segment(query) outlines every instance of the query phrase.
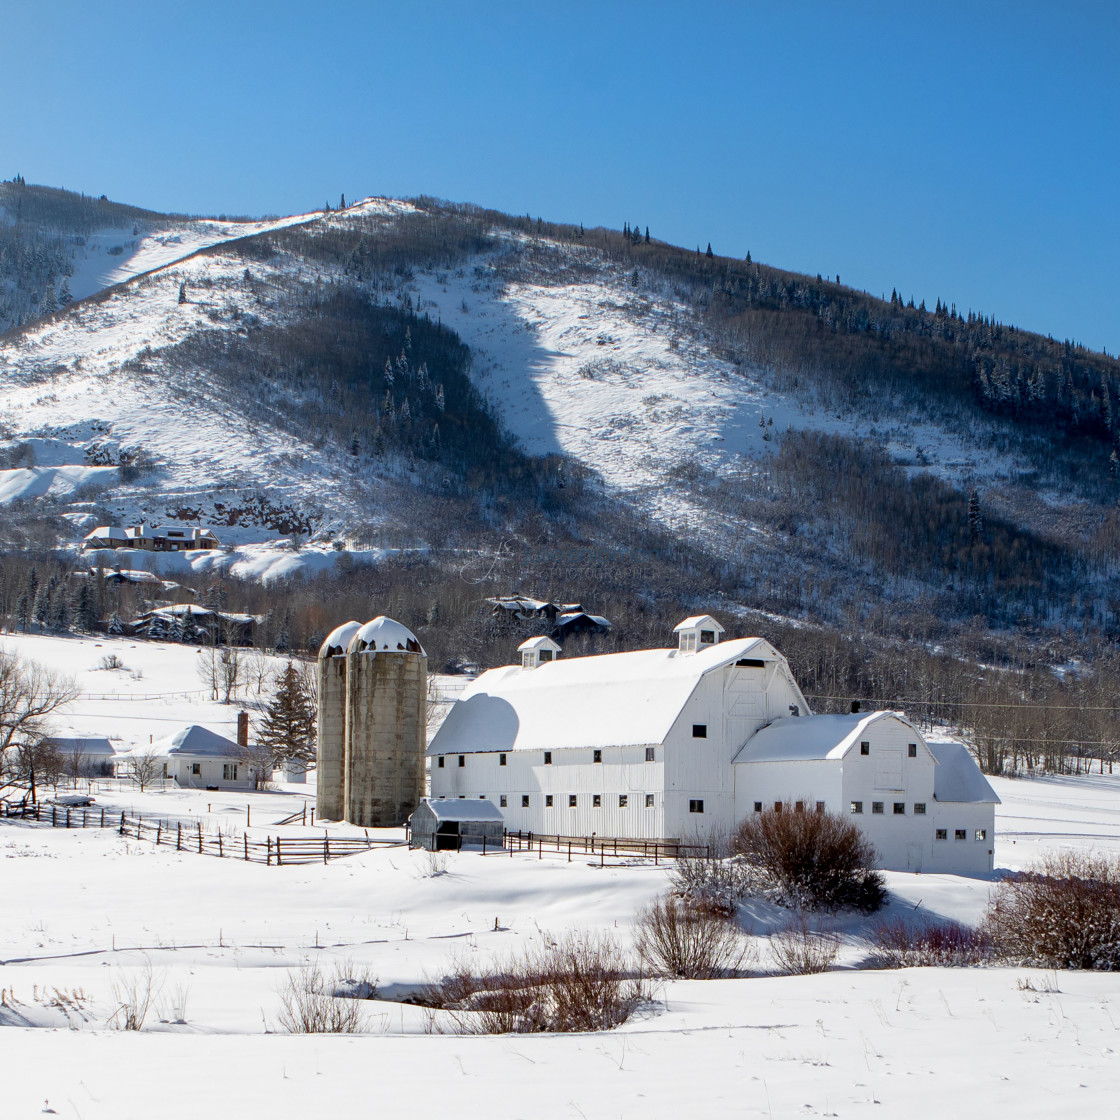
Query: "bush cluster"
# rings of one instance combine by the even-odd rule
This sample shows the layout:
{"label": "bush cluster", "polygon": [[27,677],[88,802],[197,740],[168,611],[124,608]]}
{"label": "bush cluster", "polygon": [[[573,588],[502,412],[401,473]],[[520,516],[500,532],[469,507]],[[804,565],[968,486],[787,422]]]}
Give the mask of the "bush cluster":
{"label": "bush cluster", "polygon": [[745,818],[732,837],[732,849],[751,866],[755,891],[795,909],[816,910],[856,909],[869,914],[880,908],[886,897],[884,878],[874,867],[877,852],[858,827],[839,814],[826,811],[798,811],[789,801]]}

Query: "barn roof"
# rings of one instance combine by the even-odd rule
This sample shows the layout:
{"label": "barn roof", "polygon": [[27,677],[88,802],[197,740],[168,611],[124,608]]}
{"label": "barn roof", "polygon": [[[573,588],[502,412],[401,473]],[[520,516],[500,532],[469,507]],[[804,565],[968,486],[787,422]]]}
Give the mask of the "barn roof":
{"label": "barn roof", "polygon": [[779,718],[757,732],[744,744],[732,761],[738,763],[827,760],[842,758],[861,737],[871,724],[886,717],[903,719],[893,712],[880,711],[863,714],[819,715]]}
{"label": "barn roof", "polygon": [[955,742],[938,742],[928,744],[937,761],[934,780],[934,799],[939,802],[988,803],[999,804],[1000,800],[965,746]]}
{"label": "barn roof", "polygon": [[657,649],[556,660],[527,671],[518,666],[506,666],[483,673],[465,689],[432,740],[429,755],[549,748],[655,745],[664,741],[682,708],[704,674],[727,665],[749,653],[781,661],[781,656],[764,640],[756,637],[731,640],[683,657],[677,650]]}
{"label": "barn roof", "polygon": [[239,757],[245,752],[237,743],[198,725],[189,725],[152,745],[158,753],[175,756]]}
{"label": "barn roof", "polygon": [[112,756],[117,753],[109,739],[101,737],[63,736],[50,737],[45,741],[47,745],[63,753],[80,754],[90,757],[103,757]]}
{"label": "barn roof", "polygon": [[440,798],[438,799],[424,799],[422,804],[428,808],[438,820],[462,820],[504,822],[504,818],[499,809],[489,800],[478,798]]}

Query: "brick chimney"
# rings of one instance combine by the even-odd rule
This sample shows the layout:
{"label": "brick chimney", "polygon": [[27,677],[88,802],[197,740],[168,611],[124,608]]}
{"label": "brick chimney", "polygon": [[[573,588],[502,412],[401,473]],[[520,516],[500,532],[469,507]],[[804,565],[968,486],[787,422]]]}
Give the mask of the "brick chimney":
{"label": "brick chimney", "polygon": [[238,713],[237,722],[237,744],[242,747],[247,747],[249,742],[249,714],[243,711]]}

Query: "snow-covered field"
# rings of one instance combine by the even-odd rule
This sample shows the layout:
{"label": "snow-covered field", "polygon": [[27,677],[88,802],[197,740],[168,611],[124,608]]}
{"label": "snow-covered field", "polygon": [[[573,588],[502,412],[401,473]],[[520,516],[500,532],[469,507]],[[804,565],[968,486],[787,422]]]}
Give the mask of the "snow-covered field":
{"label": "snow-covered field", "polygon": [[[644,1015],[616,1032],[567,1036],[465,1037],[427,1034],[426,1012],[392,1000],[462,958],[476,965],[572,928],[603,930],[628,944],[635,911],[667,886],[664,865],[552,853],[450,856],[442,875],[427,855],[392,847],[322,865],[276,868],[178,852],[95,830],[55,829],[0,823],[0,1035],[5,1061],[2,1116],[22,1120],[49,1111],[78,1118],[297,1117],[352,1105],[396,1113],[419,1106],[462,1115],[534,1117],[829,1116],[1063,1115],[1113,1116],[1119,1083],[1120,976],[1003,969],[877,971],[863,970],[865,919],[839,921],[845,944],[835,970],[818,977],[773,976],[763,937],[777,918],[767,907],[749,908],[759,954],[750,976],[741,980],[667,983]],[[75,675],[88,694],[118,693],[117,701],[81,699],[65,719],[90,732],[131,721],[132,742],[178,718],[229,733],[233,710],[178,693],[194,690],[189,647],[14,636],[5,643]],[[1070,844],[1120,850],[1120,776],[998,781],[996,867],[1020,868],[1045,850]],[[367,1032],[360,1036],[288,1036],[277,1029],[281,990],[290,970],[310,961],[349,962],[376,975],[386,999],[364,1003]],[[241,828],[249,805],[255,833],[263,835],[314,791],[311,786],[257,794],[182,791],[97,794],[107,808]],[[989,897],[987,880],[893,873],[890,912],[975,921]],[[113,1032],[114,988],[151,965],[156,991],[153,1009],[141,1033]],[[141,678],[96,669],[96,659],[111,647]]]}

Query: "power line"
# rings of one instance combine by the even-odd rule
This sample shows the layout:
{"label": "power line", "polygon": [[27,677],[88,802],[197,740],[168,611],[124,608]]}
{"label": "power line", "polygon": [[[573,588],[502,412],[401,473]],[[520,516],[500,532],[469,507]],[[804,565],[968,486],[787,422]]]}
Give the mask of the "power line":
{"label": "power line", "polygon": [[875,699],[856,695],[836,696],[804,694],[808,700],[828,700],[846,703],[857,701],[885,708],[907,706],[942,706],[980,708],[1031,708],[1038,711],[1067,711],[1078,712],[1099,711],[1120,713],[1120,705],[1084,705],[1058,705],[1038,704],[1028,701],[1016,703],[1008,702],[988,702],[957,700],[911,699]]}

